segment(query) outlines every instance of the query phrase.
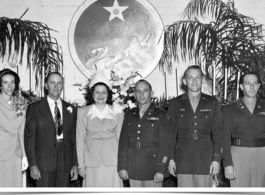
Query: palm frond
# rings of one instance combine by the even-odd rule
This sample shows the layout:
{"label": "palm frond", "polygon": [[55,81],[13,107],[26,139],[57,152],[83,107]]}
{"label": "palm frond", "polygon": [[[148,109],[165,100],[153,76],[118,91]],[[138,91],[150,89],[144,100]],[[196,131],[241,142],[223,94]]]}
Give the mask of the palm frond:
{"label": "palm frond", "polygon": [[27,67],[33,67],[36,71],[35,70],[36,87],[39,83],[39,81],[42,77],[42,69],[44,68],[46,76],[49,72],[58,71],[63,64],[62,50],[60,46],[58,45],[57,40],[50,35],[50,31],[54,31],[47,26],[47,25],[43,23],[17,19],[12,19],[4,17],[0,17],[0,56],[3,60],[5,56],[11,61],[22,65],[23,56],[26,55],[26,59]]}

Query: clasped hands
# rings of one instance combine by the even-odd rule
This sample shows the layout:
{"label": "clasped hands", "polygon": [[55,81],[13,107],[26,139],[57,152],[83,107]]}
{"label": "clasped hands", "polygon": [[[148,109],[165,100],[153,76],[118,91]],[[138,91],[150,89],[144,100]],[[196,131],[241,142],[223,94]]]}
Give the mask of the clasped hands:
{"label": "clasped hands", "polygon": [[[210,175],[217,175],[219,173],[220,169],[220,163],[215,161],[213,161],[210,166],[210,170],[209,171]],[[169,163],[168,168],[170,174],[176,177],[176,165],[175,161],[171,159]]]}
{"label": "clasped hands", "polygon": [[[35,180],[39,180],[41,178],[41,174],[37,166],[35,165],[36,166],[31,166],[30,169],[30,173],[31,177]],[[78,166],[73,166],[70,171],[71,179],[71,181],[76,180],[78,176],[77,167]]]}
{"label": "clasped hands", "polygon": [[[159,173],[157,172],[154,177],[154,183],[159,183],[163,181],[164,177],[165,176],[161,173]],[[123,180],[127,180],[128,178],[128,171],[126,170],[120,170],[119,173],[119,177]]]}

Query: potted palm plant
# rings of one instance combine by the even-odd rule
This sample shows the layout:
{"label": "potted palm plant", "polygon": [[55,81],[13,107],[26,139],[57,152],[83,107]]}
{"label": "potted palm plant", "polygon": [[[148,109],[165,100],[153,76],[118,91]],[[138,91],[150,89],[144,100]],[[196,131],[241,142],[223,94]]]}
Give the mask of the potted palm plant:
{"label": "potted palm plant", "polygon": [[[164,50],[159,64],[162,68],[166,66],[169,71],[172,67],[172,60],[180,61],[178,60],[194,60],[197,64],[201,66],[205,74],[206,82],[208,86],[209,93],[214,95],[224,104],[235,100],[238,96],[238,79],[243,73],[250,72],[256,72],[260,75],[263,86],[265,83],[264,65],[265,60],[264,52],[265,44],[262,33],[262,25],[256,23],[253,18],[240,14],[235,7],[234,1],[230,0],[226,3],[220,0],[191,0],[182,13],[183,20],[177,21],[170,25],[166,26],[164,34]],[[264,96],[264,90],[261,90],[260,96]]]}
{"label": "potted palm plant", "polygon": [[58,71],[61,66],[62,68],[63,62],[62,51],[55,38],[51,37],[50,33],[51,29],[45,24],[40,22],[35,22],[21,19],[28,10],[28,8],[19,19],[12,19],[5,17],[0,17],[0,58],[2,58],[2,61],[6,58],[14,64],[22,64],[23,57],[25,57],[27,66],[29,68],[31,67],[35,72],[36,86],[40,84],[41,78],[49,73],[49,72]]}

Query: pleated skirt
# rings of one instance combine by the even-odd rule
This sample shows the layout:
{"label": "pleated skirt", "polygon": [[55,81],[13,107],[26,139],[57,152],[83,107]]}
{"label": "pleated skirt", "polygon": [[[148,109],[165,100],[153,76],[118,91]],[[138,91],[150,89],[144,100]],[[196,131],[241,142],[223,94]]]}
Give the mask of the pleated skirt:
{"label": "pleated skirt", "polygon": [[102,162],[101,165],[99,167],[93,168],[86,167],[86,175],[84,180],[83,181],[83,187],[121,187],[123,186],[122,181],[118,175],[117,168],[117,166],[105,166]]}
{"label": "pleated skirt", "polygon": [[253,148],[241,147],[232,146],[231,151],[233,162],[237,177],[235,180],[230,180],[230,183],[231,187],[265,187],[265,147],[259,147]]}
{"label": "pleated skirt", "polygon": [[19,157],[14,153],[12,157],[9,159],[8,160],[0,161],[0,187],[21,187],[23,186],[22,179],[22,172],[21,168],[22,168],[21,162],[21,158]]}

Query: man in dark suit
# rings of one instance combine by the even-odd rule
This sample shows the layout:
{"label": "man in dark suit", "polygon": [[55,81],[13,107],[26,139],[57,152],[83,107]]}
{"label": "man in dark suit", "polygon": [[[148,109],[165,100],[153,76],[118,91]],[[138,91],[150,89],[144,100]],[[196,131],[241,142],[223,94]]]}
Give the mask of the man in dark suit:
{"label": "man in dark suit", "polygon": [[70,104],[62,100],[60,97],[64,84],[62,75],[57,72],[53,72],[46,77],[45,82],[45,87],[48,92],[48,96],[41,100],[33,103],[28,106],[26,117],[25,136],[25,145],[26,155],[28,159],[30,168],[30,175],[36,182],[36,187],[67,187],[71,180],[76,180],[78,175],[77,172],[76,136],[76,127],[77,109]]}
{"label": "man in dark suit", "polygon": [[184,73],[183,83],[187,86],[187,92],[171,100],[170,99],[168,110],[171,116],[174,125],[175,133],[174,137],[175,141],[174,147],[175,145],[173,156],[169,163],[169,172],[178,178],[178,187],[212,187],[212,176],[219,173],[222,149],[222,116],[219,103],[216,99],[201,92],[203,74],[199,66],[190,66]]}
{"label": "man in dark suit", "polygon": [[169,159],[172,152],[171,150],[172,142],[171,143],[173,132],[170,117],[166,112],[156,107],[151,101],[153,93],[151,85],[146,80],[139,80],[135,86],[135,97],[137,101],[138,107],[126,112],[121,133],[119,142],[118,161],[118,168],[119,176],[124,180],[129,179],[131,187],[162,187],[162,182],[164,178],[164,173],[168,164]]}

